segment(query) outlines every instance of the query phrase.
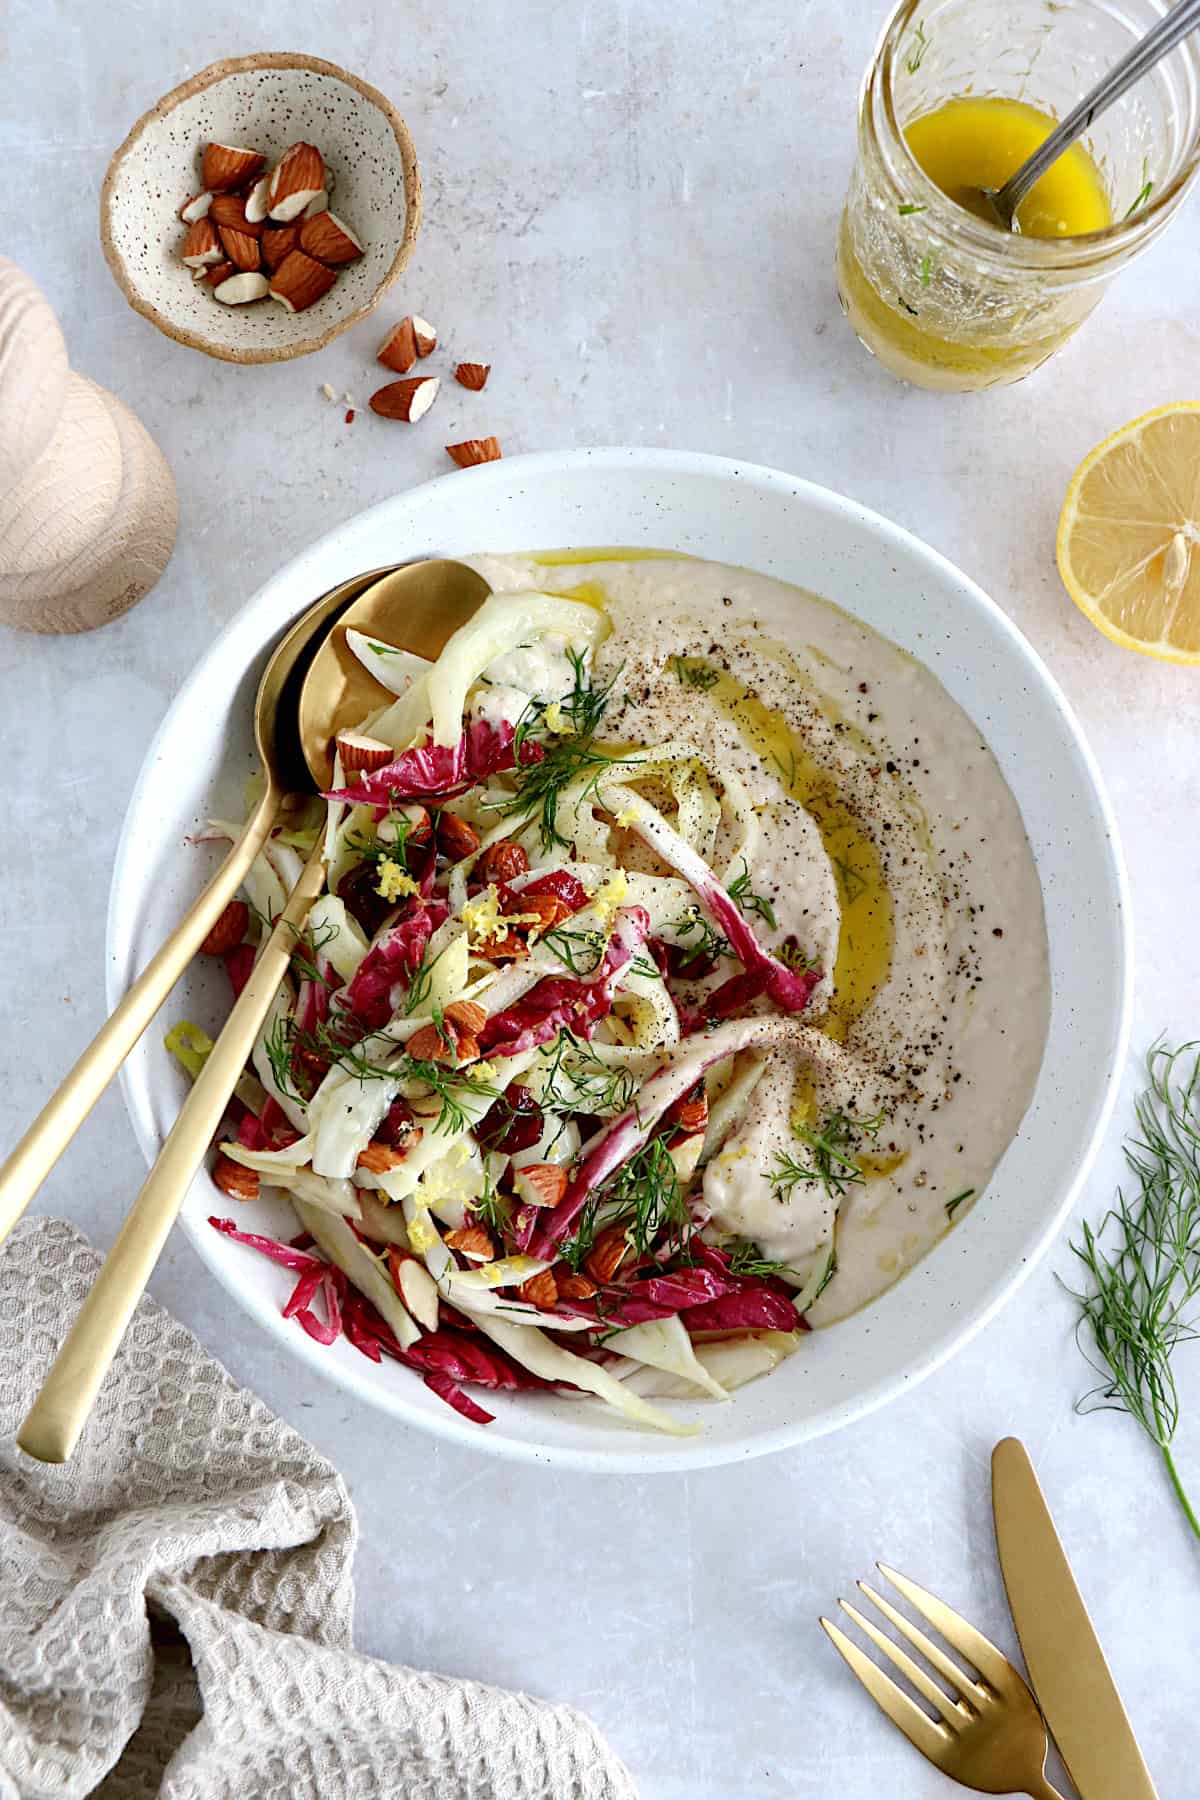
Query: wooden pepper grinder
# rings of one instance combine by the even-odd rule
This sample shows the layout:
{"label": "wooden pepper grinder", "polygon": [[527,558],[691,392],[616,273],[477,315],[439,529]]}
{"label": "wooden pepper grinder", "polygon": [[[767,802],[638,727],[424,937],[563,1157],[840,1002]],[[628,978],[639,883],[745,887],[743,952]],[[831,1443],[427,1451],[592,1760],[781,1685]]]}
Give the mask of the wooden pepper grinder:
{"label": "wooden pepper grinder", "polygon": [[136,417],[112,394],[70,370],[64,341],[54,312],[36,284],[11,262],[0,257],[0,622],[22,629],[48,633],[80,632],[106,623],[132,607],[157,581],[171,555],[177,527],[177,498],[173,478],[163,456]]}

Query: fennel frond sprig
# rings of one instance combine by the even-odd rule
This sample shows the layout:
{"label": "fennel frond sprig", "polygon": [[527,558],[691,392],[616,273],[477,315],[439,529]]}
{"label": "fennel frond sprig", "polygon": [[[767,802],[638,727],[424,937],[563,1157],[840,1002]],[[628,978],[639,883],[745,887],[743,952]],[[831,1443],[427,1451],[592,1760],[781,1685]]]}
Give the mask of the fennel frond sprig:
{"label": "fennel frond sprig", "polygon": [[1126,1143],[1125,1157],[1136,1187],[1128,1196],[1122,1189],[1097,1230],[1084,1223],[1082,1242],[1070,1246],[1089,1276],[1083,1292],[1073,1292],[1082,1310],[1076,1335],[1084,1354],[1103,1380],[1079,1402],[1079,1410],[1111,1409],[1129,1413],[1157,1446],[1191,1529],[1200,1539],[1200,1520],[1183,1486],[1171,1451],[1181,1411],[1173,1361],[1176,1350],[1200,1337],[1200,1041],[1171,1050],[1159,1040],[1147,1055],[1149,1085],[1136,1104],[1137,1134]]}

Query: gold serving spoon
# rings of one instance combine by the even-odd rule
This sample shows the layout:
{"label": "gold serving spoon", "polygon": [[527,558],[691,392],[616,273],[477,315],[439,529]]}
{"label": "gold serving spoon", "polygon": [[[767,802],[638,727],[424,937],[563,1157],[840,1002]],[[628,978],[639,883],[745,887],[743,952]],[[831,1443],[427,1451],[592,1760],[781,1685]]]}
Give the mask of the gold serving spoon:
{"label": "gold serving spoon", "polygon": [[[322,834],[126,1219],[16,1438],[22,1449],[42,1461],[61,1462],[69,1457],[112,1360],[282,981],[310,907],[325,883],[324,843]],[[287,791],[329,786],[336,733],[357,724],[379,701],[379,687],[367,676],[359,683],[344,647],[344,630],[352,625],[433,660],[451,634],[472,616],[490,591],[484,579],[461,563],[432,561],[407,565],[384,575],[360,577],[317,604],[282,640],[263,675],[255,710],[255,737],[274,802],[264,823],[261,807],[222,872],[221,905],[231,896],[267,835]],[[156,959],[173,950],[175,979],[221,910],[206,910],[204,930],[191,930],[179,955],[179,933]],[[151,1007],[121,1054],[126,1053],[155,1009]],[[66,1084],[67,1088],[104,1037],[103,1032]],[[57,1154],[56,1149],[28,1188],[30,1194]],[[160,1003],[172,983],[162,978]]]}
{"label": "gold serving spoon", "polygon": [[162,945],[0,1168],[0,1244],[6,1237],[162,1004],[237,890],[272,829],[289,790],[310,785],[294,730],[280,734],[276,718],[284,689],[312,652],[313,643],[327,633],[331,620],[383,572],[375,571],[339,585],[314,604],[289,630],[276,649],[260,681],[254,713],[255,738],[266,788],[227,858],[171,936]]}

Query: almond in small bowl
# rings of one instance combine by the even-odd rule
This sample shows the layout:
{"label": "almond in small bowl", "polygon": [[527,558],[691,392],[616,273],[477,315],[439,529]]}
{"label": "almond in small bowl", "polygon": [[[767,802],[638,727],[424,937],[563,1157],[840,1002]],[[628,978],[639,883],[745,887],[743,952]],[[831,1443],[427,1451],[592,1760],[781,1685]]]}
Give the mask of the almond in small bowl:
{"label": "almond in small bowl", "polygon": [[[102,192],[101,237],[109,267],[131,306],[174,340],[224,360],[251,363],[282,360],[310,353],[372,311],[409,259],[420,221],[422,189],[406,124],[382,94],[344,69],[310,56],[262,54],[218,62],[171,91],[137,122],[109,165]],[[254,275],[231,305],[205,276],[228,259],[241,274]],[[274,175],[291,147],[316,146],[325,171],[325,187],[313,190],[307,161],[297,153],[271,192]],[[202,219],[209,229],[197,234],[187,265],[179,255],[188,231]],[[337,272],[332,283],[311,276],[309,259]],[[284,263],[295,251],[301,254],[273,298]]]}

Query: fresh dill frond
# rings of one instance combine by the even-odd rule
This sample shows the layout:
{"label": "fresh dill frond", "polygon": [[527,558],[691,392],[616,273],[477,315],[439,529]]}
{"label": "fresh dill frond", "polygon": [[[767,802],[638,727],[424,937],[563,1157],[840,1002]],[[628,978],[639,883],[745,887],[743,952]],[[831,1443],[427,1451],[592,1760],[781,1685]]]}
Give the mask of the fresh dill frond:
{"label": "fresh dill frond", "polygon": [[[551,703],[531,699],[518,722],[514,734],[515,790],[504,798],[486,803],[504,816],[537,823],[544,849],[569,846],[557,828],[557,811],[560,795],[587,774],[594,789],[604,769],[637,764],[641,757],[603,751],[595,746],[595,736],[603,719],[619,670],[604,684],[595,683],[586,670],[583,657],[568,650],[574,677],[573,689],[554,704],[569,728],[563,733],[549,732],[545,722]],[[539,743],[544,753],[541,761],[521,763],[522,747],[531,740]]]}
{"label": "fresh dill frond", "polygon": [[318,961],[319,955],[340,932],[336,921],[330,920],[316,932],[310,925],[300,929],[294,925],[288,925],[296,941],[291,958],[291,968],[298,977],[325,987],[328,991],[334,991],[341,983],[322,973]]}
{"label": "fresh dill frond", "polygon": [[604,931],[597,929],[579,931],[558,927],[546,933],[541,942],[550,947],[571,972],[578,977],[585,977],[594,973],[602,963],[607,949],[608,937]]}
{"label": "fresh dill frond", "polygon": [[440,1109],[433,1128],[435,1132],[450,1135],[458,1135],[468,1130],[475,1121],[464,1109],[463,1103],[466,1098],[498,1099],[503,1091],[493,1083],[472,1076],[470,1066],[459,1071],[439,1062],[415,1058],[405,1055],[389,1073],[395,1078],[419,1080],[427,1085],[440,1102]]}
{"label": "fresh dill frond", "polygon": [[926,203],[903,202],[898,207],[898,214],[902,217],[921,213],[928,209]]}
{"label": "fresh dill frond", "polygon": [[919,69],[929,46],[929,39],[925,31],[924,22],[919,22],[912,39],[912,43],[905,61],[905,67],[908,73],[915,74]]}
{"label": "fresh dill frond", "polygon": [[1148,158],[1144,156],[1142,162],[1142,186],[1123,216],[1123,222],[1128,219],[1148,201],[1155,185],[1153,181],[1148,178]]}
{"label": "fresh dill frond", "polygon": [[796,1279],[795,1273],[787,1263],[765,1257],[757,1244],[745,1239],[735,1239],[720,1246],[727,1256],[731,1273],[740,1276],[761,1278],[786,1275]]}
{"label": "fresh dill frond", "polygon": [[685,1256],[693,1232],[692,1219],[669,1149],[663,1136],[650,1138],[602,1187],[589,1197],[577,1220],[575,1232],[559,1245],[559,1252],[573,1270],[579,1271],[592,1251],[600,1222],[622,1229],[635,1256],[645,1257],[654,1246]]}
{"label": "fresh dill frond", "polygon": [[1200,1338],[1200,1042],[1192,1041],[1172,1050],[1159,1039],[1147,1055],[1148,1086],[1135,1105],[1137,1132],[1125,1144],[1125,1158],[1137,1190],[1127,1197],[1123,1189],[1095,1232],[1085,1221],[1082,1242],[1070,1245],[1088,1275],[1083,1291],[1069,1290],[1081,1308],[1076,1337],[1085,1356],[1103,1380],[1079,1402],[1079,1410],[1112,1409],[1128,1413],[1157,1445],[1189,1525],[1200,1539],[1200,1520],[1187,1495],[1171,1452],[1181,1410],[1173,1359],[1179,1348]]}
{"label": "fresh dill frond", "polygon": [[669,663],[680,684],[703,691],[709,690],[720,681],[720,671],[699,659],[691,659],[678,655],[669,658]]}
{"label": "fresh dill frond", "polygon": [[[543,1067],[541,1101],[544,1111],[568,1114],[576,1112],[594,1115],[626,1111],[632,1104],[638,1091],[639,1080],[627,1066],[606,1064],[585,1040],[564,1028],[542,1054],[545,1059]],[[564,1057],[570,1058],[564,1067]]]}
{"label": "fresh dill frond", "polygon": [[974,1196],[975,1190],[971,1188],[961,1192],[945,1203],[945,1211],[948,1220],[953,1220],[955,1213],[959,1207]]}
{"label": "fresh dill frond", "polygon": [[777,929],[774,907],[766,897],[751,890],[748,864],[743,860],[742,873],[727,885],[727,892],[743,913],[754,913],[761,917],[770,929]]}
{"label": "fresh dill frond", "polygon": [[813,1127],[800,1127],[794,1133],[811,1151],[811,1161],[805,1165],[786,1153],[780,1153],[769,1177],[773,1190],[786,1197],[800,1181],[814,1181],[820,1184],[828,1197],[840,1203],[851,1186],[862,1184],[865,1179],[861,1165],[854,1153],[863,1138],[875,1139],[883,1123],[883,1111],[867,1119],[855,1119],[839,1107]]}
{"label": "fresh dill frond", "polygon": [[795,972],[808,972],[817,967],[819,959],[815,956],[808,956],[794,939],[788,937],[775,952],[776,957],[788,968]]}
{"label": "fresh dill frond", "polygon": [[[681,942],[680,947],[687,951],[689,963],[702,958],[716,960],[730,954],[730,946],[727,938],[715,930],[697,905],[692,905],[680,918],[673,922],[671,929]],[[689,941],[695,936],[695,942]]]}
{"label": "fresh dill frond", "polygon": [[643,955],[639,955],[632,958],[629,965],[630,970],[650,979],[662,980],[662,972],[652,958]]}
{"label": "fresh dill frond", "polygon": [[869,884],[865,878],[845,859],[834,856],[830,859],[835,872],[836,880],[846,904],[851,905],[866,891]]}

